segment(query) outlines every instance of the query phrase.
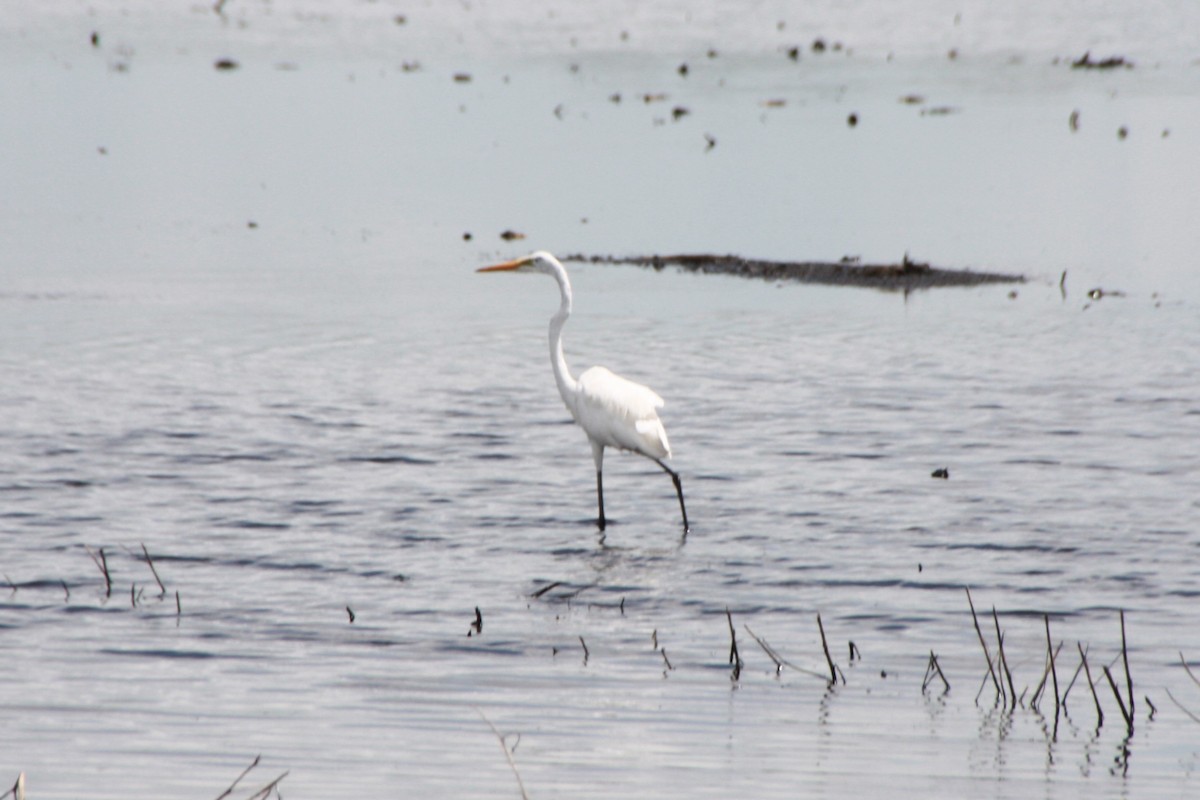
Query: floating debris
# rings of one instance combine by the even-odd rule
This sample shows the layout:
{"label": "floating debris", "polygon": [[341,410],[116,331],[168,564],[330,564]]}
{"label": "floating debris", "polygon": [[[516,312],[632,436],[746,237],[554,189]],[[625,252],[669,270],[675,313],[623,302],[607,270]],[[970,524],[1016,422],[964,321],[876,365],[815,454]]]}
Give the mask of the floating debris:
{"label": "floating debris", "polygon": [[237,61],[231,58],[221,58],[214,62],[215,69],[222,71],[229,71],[237,69],[240,65]]}
{"label": "floating debris", "polygon": [[462,72],[458,72],[453,75],[454,82],[461,83],[468,83],[472,81],[472,77],[470,73]]}
{"label": "floating debris", "polygon": [[810,261],[806,262],[791,262],[750,259],[734,255],[692,254],[625,256],[575,254],[566,256],[562,260],[598,264],[629,264],[660,270],[669,265],[691,272],[733,275],[755,279],[872,288],[887,291],[901,291],[956,286],[976,286],[998,283],[1024,283],[1026,279],[1024,275],[967,270],[951,270],[913,261],[906,254],[900,264],[863,264],[844,260],[838,263]]}
{"label": "floating debris", "polygon": [[1080,111],[1077,109],[1072,111],[1069,117],[1069,127],[1072,132],[1078,131],[1079,127]]}
{"label": "floating debris", "polygon": [[516,241],[526,239],[526,234],[511,230],[505,230],[500,234],[500,238],[505,241]]}
{"label": "floating debris", "polygon": [[922,116],[945,116],[953,114],[960,113],[961,109],[951,106],[936,106],[923,109],[920,112]]}
{"label": "floating debris", "polygon": [[1088,69],[1107,70],[1119,68],[1133,68],[1134,64],[1123,57],[1119,56],[1111,56],[1102,60],[1096,61],[1091,59],[1090,51],[1086,51],[1084,55],[1075,61],[1071,62],[1071,68],[1076,69]]}
{"label": "floating debris", "polygon": [[947,479],[950,477],[948,468],[938,468],[931,473],[931,478],[943,479]]}
{"label": "floating debris", "polygon": [[1123,140],[1127,138],[1129,131],[1126,126],[1122,126],[1118,128],[1117,135],[1119,140]]}
{"label": "floating debris", "polygon": [[717,145],[717,140],[711,135],[705,132],[704,137],[706,142],[705,153],[711,150]]}
{"label": "floating debris", "polygon": [[850,113],[847,118],[847,122],[848,126],[852,128],[857,126],[858,122],[858,115],[855,113]]}
{"label": "floating debris", "polygon": [[674,121],[677,121],[691,113],[687,107],[681,106],[677,106],[672,109],[672,117]]}
{"label": "floating debris", "polygon": [[925,102],[925,99],[922,95],[914,94],[903,95],[899,100],[900,103],[908,105],[918,105]]}

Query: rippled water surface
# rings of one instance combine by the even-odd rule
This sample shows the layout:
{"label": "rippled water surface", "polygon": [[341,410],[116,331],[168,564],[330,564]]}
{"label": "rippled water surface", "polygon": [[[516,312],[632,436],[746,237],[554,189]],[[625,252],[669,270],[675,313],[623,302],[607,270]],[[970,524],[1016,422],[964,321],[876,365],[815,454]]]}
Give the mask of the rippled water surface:
{"label": "rippled water surface", "polygon": [[[2,145],[0,332],[0,788],[24,771],[33,798],[216,796],[260,753],[241,795],[281,775],[285,796],[520,797],[517,778],[488,723],[502,734],[528,797],[1193,796],[1200,749],[1200,693],[1179,662],[1200,657],[1196,610],[1200,589],[1200,327],[1196,275],[1200,118],[1195,64],[1135,48],[1154,36],[1129,28],[1136,69],[1086,74],[1054,62],[1049,32],[1022,53],[996,21],[997,51],[946,59],[943,46],[987,40],[976,21],[923,17],[894,31],[898,56],[888,60],[888,20],[860,17],[860,50],[812,53],[817,32],[854,46],[856,29],[837,15],[779,26],[772,8],[730,26],[678,13],[653,46],[658,17],[552,17],[526,28],[493,8],[470,13],[353,5],[325,16],[303,7],[248,11],[222,19],[200,7],[173,18],[135,4],[9,23]],[[606,253],[709,251],[794,259],[920,259],[1027,274],[1021,286],[895,294],[570,263],[577,304],[565,345],[575,371],[600,362],[659,391],[693,526],[683,538],[671,482],[650,461],[613,452],[605,463],[607,533],[597,532],[590,450],[556,395],[544,344],[556,288],[542,276],[475,275],[474,268],[530,249]],[[998,708],[963,588],[969,586],[993,655],[999,623],[1019,704]],[[1064,692],[1086,647],[1104,723],[1080,674],[1056,723],[1052,698],[1032,702],[1045,671],[1047,617]],[[1135,719],[1128,729],[1102,668],[1125,690],[1120,613],[1124,610]],[[1112,3],[1086,44],[1120,48],[1122,4]],[[844,682],[829,686],[817,614]],[[932,652],[950,684],[922,687]],[[216,57],[237,57],[237,70],[213,70]],[[743,666],[730,666],[731,621]],[[788,662],[779,672],[756,636]]]}

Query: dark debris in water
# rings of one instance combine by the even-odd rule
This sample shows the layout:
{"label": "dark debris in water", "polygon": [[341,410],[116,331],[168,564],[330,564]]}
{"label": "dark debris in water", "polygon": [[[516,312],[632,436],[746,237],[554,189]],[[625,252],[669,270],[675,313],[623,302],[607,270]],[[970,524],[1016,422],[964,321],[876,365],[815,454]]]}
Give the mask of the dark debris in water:
{"label": "dark debris in water", "polygon": [[566,256],[564,260],[597,264],[631,264],[660,270],[670,264],[686,271],[710,274],[724,274],[773,281],[792,281],[827,285],[854,286],[889,291],[902,291],[957,286],[976,286],[999,283],[1024,283],[1026,279],[1024,275],[968,270],[947,269],[911,260],[906,254],[901,262],[893,264],[861,264],[855,259],[844,259],[840,262],[800,261],[775,261],[746,258],[734,255],[690,254],[624,256],[574,254]]}
{"label": "dark debris in water", "polygon": [[1073,69],[1109,70],[1120,68],[1133,68],[1133,62],[1128,60],[1121,56],[1112,56],[1098,60],[1091,57],[1090,51],[1087,51],[1078,59],[1070,63]]}

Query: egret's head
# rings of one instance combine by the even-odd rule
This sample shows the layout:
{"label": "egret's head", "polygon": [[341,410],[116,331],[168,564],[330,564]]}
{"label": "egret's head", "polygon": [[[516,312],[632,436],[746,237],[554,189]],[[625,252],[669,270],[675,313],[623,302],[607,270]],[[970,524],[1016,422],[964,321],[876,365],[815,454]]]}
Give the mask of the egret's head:
{"label": "egret's head", "polygon": [[543,251],[538,251],[529,255],[502,263],[477,269],[477,272],[513,271],[520,272],[538,272],[546,274],[553,274],[556,270],[562,271],[561,265],[550,253]]}

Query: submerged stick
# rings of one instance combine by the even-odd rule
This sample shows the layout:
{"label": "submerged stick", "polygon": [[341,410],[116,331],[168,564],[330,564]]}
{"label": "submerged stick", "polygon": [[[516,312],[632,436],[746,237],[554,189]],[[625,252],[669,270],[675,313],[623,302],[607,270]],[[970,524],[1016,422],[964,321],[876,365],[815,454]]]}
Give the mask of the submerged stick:
{"label": "submerged stick", "polygon": [[1179,655],[1181,663],[1186,672],[1193,682],[1200,686],[1200,680],[1190,669],[1181,651]]}
{"label": "submerged stick", "polygon": [[1080,673],[1083,669],[1083,663],[1082,662],[1077,666],[1075,671],[1062,696],[1062,701],[1064,712],[1067,710],[1067,699],[1071,690],[1075,684]]}
{"label": "submerged stick", "polygon": [[167,591],[161,580],[148,551],[144,543],[140,543],[145,557],[146,562],[149,566],[152,573],[160,589],[160,598],[166,595]]}
{"label": "submerged stick", "polygon": [[776,677],[781,673],[784,662],[769,645],[762,638],[758,636],[744,623],[743,627],[775,664]]}
{"label": "submerged stick", "polygon": [[106,597],[111,596],[112,584],[111,576],[108,568],[106,556],[103,547],[99,548],[98,555],[95,553],[85,544],[85,549],[104,577],[106,584]]}
{"label": "submerged stick", "polygon": [[1098,722],[1097,729],[1103,725],[1104,717],[1103,711],[1095,689],[1095,685],[1091,677],[1086,655],[1081,644],[1077,642],[1077,647],[1080,654],[1087,681],[1093,697],[1098,717]]}
{"label": "submerged stick", "polygon": [[580,642],[583,649],[584,655],[584,664],[586,665],[590,656],[589,650],[583,637],[579,634],[578,638]]}
{"label": "submerged stick", "polygon": [[489,719],[484,714],[482,710],[477,707],[475,709],[481,718],[488,726],[496,737],[503,751],[516,779],[523,800],[528,800],[528,795],[526,791],[521,777],[509,748],[504,737],[500,733]]}
{"label": "submerged stick", "polygon": [[1125,620],[1125,614],[1123,608],[1120,612],[1121,637],[1123,666],[1125,672],[1128,695],[1129,707],[1129,726],[1132,728],[1135,711],[1135,705],[1132,678],[1130,672],[1127,651]]}
{"label": "submerged stick", "polygon": [[950,691],[950,685],[943,672],[938,661],[936,654],[931,650],[925,676],[923,680],[922,691],[926,691],[935,674],[941,680],[944,686],[944,693]]}
{"label": "submerged stick", "polygon": [[988,673],[991,677],[998,698],[1002,698],[1004,694],[1003,688],[996,675],[993,666],[993,661],[989,651],[978,620],[969,589],[969,587],[964,587],[966,591],[975,629],[981,645],[987,663]]}
{"label": "submerged stick", "polygon": [[556,587],[563,585],[561,581],[556,581],[551,583],[550,583],[534,592],[530,597],[533,598],[539,598]]}
{"label": "submerged stick", "polygon": [[1127,709],[1123,699],[1107,665],[1104,665],[1102,668],[1105,675],[1117,701],[1120,710],[1126,722],[1128,730],[1132,731],[1133,727],[1133,720],[1131,714]]}
{"label": "submerged stick", "polygon": [[726,611],[727,620],[731,639],[731,646],[729,658],[729,663],[734,665],[731,677],[731,680],[736,681],[739,679],[741,669],[743,665],[738,648],[736,638],[736,632],[732,620],[731,613],[727,606]]}
{"label": "submerged stick", "polygon": [[[835,664],[831,656],[819,612],[817,615],[817,622],[821,638],[823,648],[830,671],[830,685],[836,685],[838,672]],[[843,683],[846,682],[843,675]]]}
{"label": "submerged stick", "polygon": [[272,781],[264,786],[254,794],[250,796],[247,800],[266,800],[270,795],[272,791],[278,792],[277,785],[289,774],[290,770],[284,772]]}
{"label": "submerged stick", "polygon": [[231,794],[241,780],[259,764],[261,758],[261,754],[256,756],[250,765],[244,769],[228,788],[221,794],[214,800],[221,800]]}
{"label": "submerged stick", "polygon": [[792,663],[778,654],[770,644],[756,634],[745,624],[743,626],[747,632],[759,645],[776,664],[776,674],[779,674],[782,666],[786,666],[798,671],[824,680],[824,675],[815,671],[802,668]]}
{"label": "submerged stick", "polygon": [[1193,713],[1179,702],[1170,691],[1169,688],[1164,687],[1164,689],[1174,704],[1190,718],[1195,722],[1200,723],[1200,717]]}
{"label": "submerged stick", "polygon": [[1048,615],[1044,615],[1044,619],[1047,638],[1047,644],[1050,663],[1050,670],[1053,681],[1053,685],[1055,694],[1055,717],[1057,722],[1060,711],[1060,705],[1059,688],[1056,669],[1056,660],[1057,652],[1053,647],[1050,632],[1049,620]]}
{"label": "submerged stick", "polygon": [[1007,680],[1011,705],[1011,709],[1015,710],[1018,700],[1013,682],[1012,674],[1007,662],[1003,646],[1003,638],[998,621],[998,616],[995,608],[993,605],[992,612],[996,632],[998,640],[999,662]]}

